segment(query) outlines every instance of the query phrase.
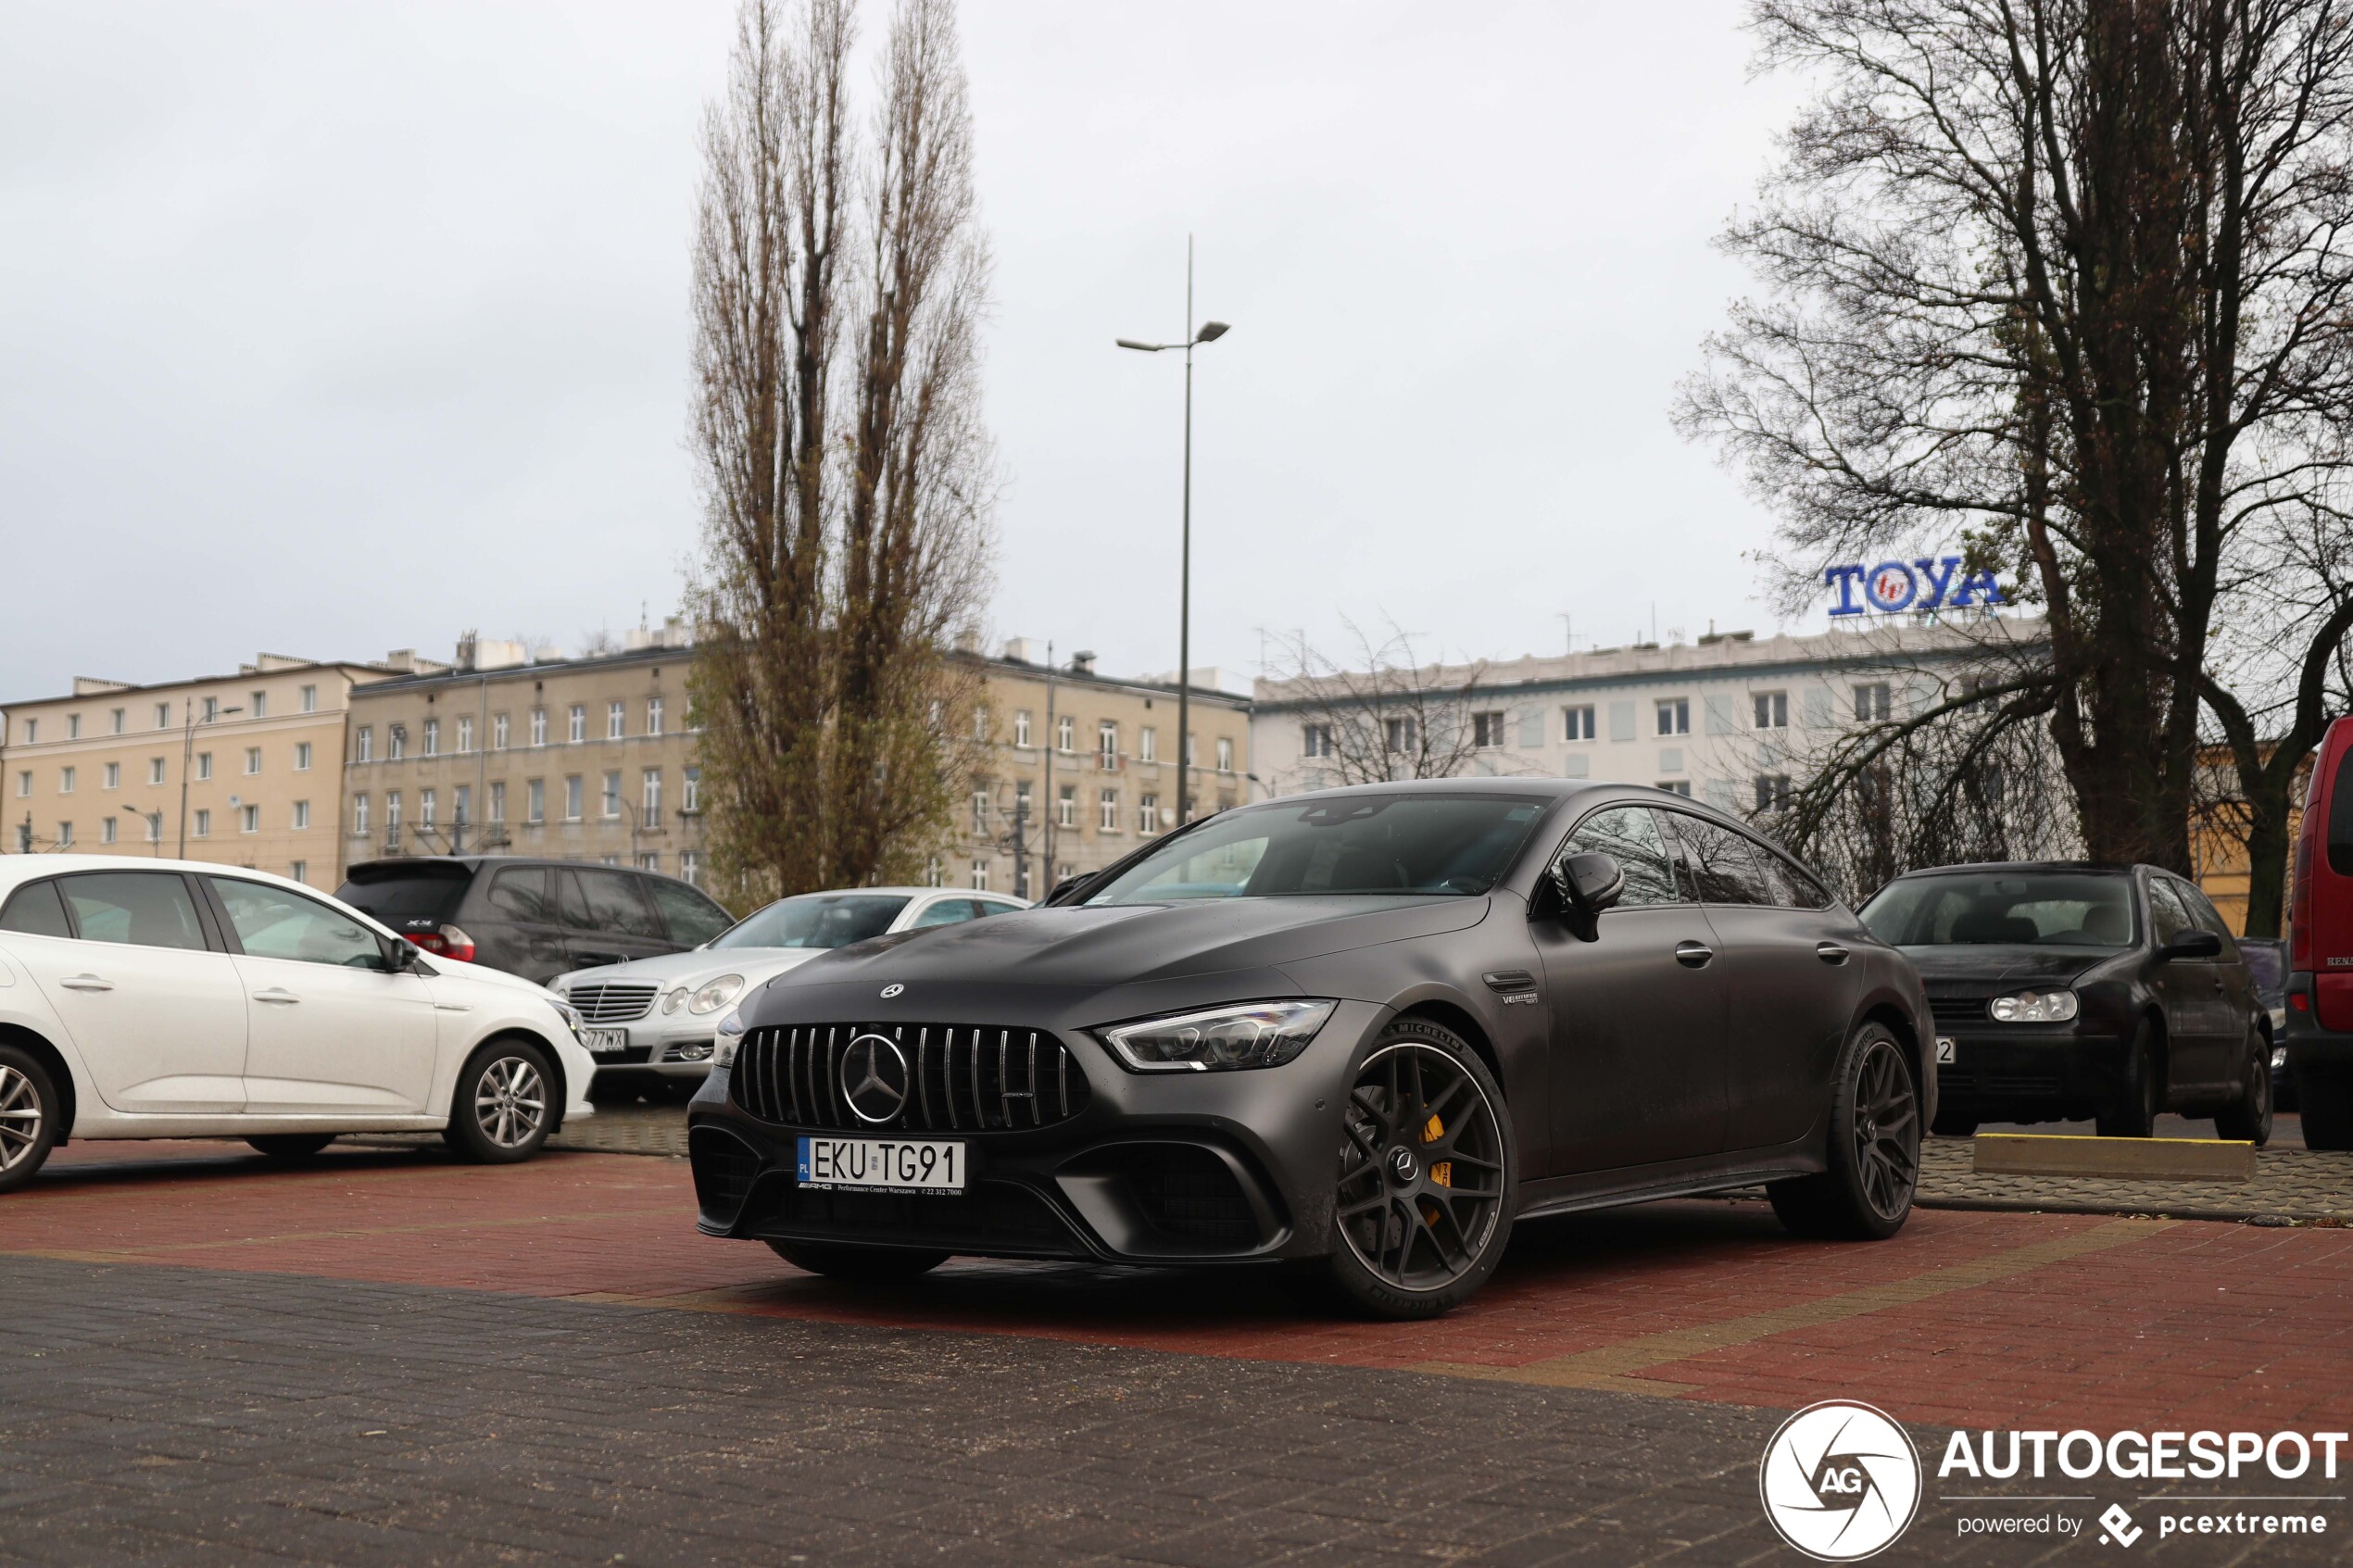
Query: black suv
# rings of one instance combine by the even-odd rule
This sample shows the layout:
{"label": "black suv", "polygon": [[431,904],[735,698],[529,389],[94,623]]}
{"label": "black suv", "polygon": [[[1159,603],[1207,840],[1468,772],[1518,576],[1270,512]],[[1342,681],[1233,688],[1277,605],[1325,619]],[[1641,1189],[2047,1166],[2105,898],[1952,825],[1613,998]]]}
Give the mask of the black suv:
{"label": "black suv", "polygon": [[733,917],[709,896],[679,879],[632,869],[560,860],[499,857],[401,857],[351,866],[336,896],[431,952],[510,972],[540,984],[574,970],[662,955],[699,946],[733,924]]}

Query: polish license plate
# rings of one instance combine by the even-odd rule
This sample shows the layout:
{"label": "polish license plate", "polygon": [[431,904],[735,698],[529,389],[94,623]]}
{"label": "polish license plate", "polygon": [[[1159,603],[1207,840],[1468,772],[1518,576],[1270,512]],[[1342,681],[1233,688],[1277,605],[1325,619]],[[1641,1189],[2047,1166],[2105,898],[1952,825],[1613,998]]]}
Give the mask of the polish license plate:
{"label": "polish license plate", "polygon": [[1935,1060],[1942,1065],[1955,1063],[1957,1060],[1957,1042],[1951,1037],[1940,1037],[1935,1039]]}
{"label": "polish license plate", "polygon": [[581,1035],[585,1047],[593,1054],[600,1055],[616,1053],[625,1050],[628,1045],[627,1032],[623,1029],[608,1029],[589,1028],[582,1031]]}
{"label": "polish license plate", "polygon": [[965,1144],[946,1142],[803,1136],[798,1139],[798,1182],[801,1186],[823,1190],[859,1190],[955,1195],[965,1191],[968,1170]]}

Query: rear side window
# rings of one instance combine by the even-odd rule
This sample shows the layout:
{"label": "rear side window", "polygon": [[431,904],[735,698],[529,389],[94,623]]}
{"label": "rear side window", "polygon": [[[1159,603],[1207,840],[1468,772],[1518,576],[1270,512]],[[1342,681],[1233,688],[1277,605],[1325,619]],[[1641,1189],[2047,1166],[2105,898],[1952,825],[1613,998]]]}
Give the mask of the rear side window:
{"label": "rear side window", "polygon": [[1563,854],[1598,852],[1612,855],[1624,873],[1625,886],[1617,906],[1624,908],[1670,904],[1680,901],[1663,838],[1654,813],[1646,807],[1624,806],[1603,809],[1581,821],[1564,846]]}
{"label": "rear side window", "polygon": [[487,895],[492,909],[510,918],[533,922],[552,922],[556,917],[547,895],[547,870],[538,867],[505,869],[495,873]]}
{"label": "rear side window", "polygon": [[591,928],[625,935],[661,937],[664,934],[658,917],[639,891],[638,879],[623,872],[584,868],[573,873],[580,880],[585,897]]}
{"label": "rear side window", "polygon": [[358,868],[338,891],[337,897],[396,931],[414,922],[446,923],[453,920],[473,874],[461,865],[425,862],[411,866],[396,865]]}
{"label": "rear side window", "polygon": [[0,930],[55,937],[70,937],[71,932],[55,883],[44,880],[19,888],[0,909]]}
{"label": "rear side window", "polygon": [[2160,947],[2192,927],[2193,923],[2187,909],[2171,884],[2161,879],[2152,879],[2149,885],[2153,938]]}
{"label": "rear side window", "polygon": [[1780,902],[1777,885],[1768,870],[1765,853],[1738,832],[1719,824],[1679,812],[1667,813],[1686,850],[1685,862],[1697,901],[1723,905],[1772,906]]}
{"label": "rear side window", "polygon": [[78,935],[85,940],[153,947],[205,950],[207,944],[188,886],[179,875],[166,872],[98,873],[60,878],[60,890],[70,908]]}
{"label": "rear side window", "polygon": [[684,884],[655,878],[645,878],[644,884],[668,923],[672,939],[696,947],[712,939],[733,923],[727,912],[710,898]]}
{"label": "rear side window", "polygon": [[2341,875],[2353,875],[2353,749],[2348,749],[2339,759],[2333,781],[2327,825],[2327,857],[2331,870]]}

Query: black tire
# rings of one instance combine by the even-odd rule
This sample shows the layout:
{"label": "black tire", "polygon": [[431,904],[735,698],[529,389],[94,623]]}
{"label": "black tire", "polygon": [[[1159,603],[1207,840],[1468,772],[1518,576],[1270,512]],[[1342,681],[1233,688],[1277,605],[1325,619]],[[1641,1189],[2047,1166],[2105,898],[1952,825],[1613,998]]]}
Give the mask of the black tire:
{"label": "black tire", "polygon": [[490,1040],[475,1050],[459,1074],[443,1138],[462,1158],[477,1163],[511,1163],[529,1159],[545,1144],[560,1110],[556,1075],[545,1050],[534,1042],[511,1037]]}
{"label": "black tire", "polygon": [[2296,1084],[2303,1138],[2306,1148],[2318,1151],[2353,1151],[2353,1075],[2298,1072]]}
{"label": "black tire", "polygon": [[293,1161],[308,1159],[318,1154],[334,1141],[335,1135],[301,1135],[283,1134],[250,1136],[245,1140],[257,1151],[274,1160]]}
{"label": "black tire", "polygon": [[2157,1068],[2156,1029],[2145,1019],[2135,1036],[2128,1061],[2127,1081],[2117,1102],[2101,1109],[2095,1116],[2095,1130],[2098,1136],[2145,1138],[2153,1135],[2156,1121],[2164,1102],[2161,1079]]}
{"label": "black tire", "polygon": [[1936,1135],[1953,1137],[1973,1137],[1980,1125],[1980,1117],[1940,1110],[1931,1124],[1931,1130]]}
{"label": "black tire", "polygon": [[1769,1183],[1767,1190],[1776,1215],[1793,1234],[1815,1239],[1881,1240],[1896,1235],[1909,1216],[1919,1173],[1920,1125],[1917,1087],[1909,1060],[1891,1030],[1879,1023],[1866,1023],[1854,1034],[1842,1052],[1834,1077],[1827,1169],[1820,1173]]}
{"label": "black tire", "polygon": [[2215,1116],[2217,1135],[2221,1138],[2248,1141],[2259,1148],[2270,1142],[2273,1123],[2272,1082],[2270,1065],[2271,1047],[2259,1029],[2250,1028],[2240,1099]]}
{"label": "black tire", "polygon": [[0,1194],[13,1190],[31,1181],[44,1164],[57,1139],[62,1105],[48,1070],[32,1054],[15,1045],[0,1044]]}
{"label": "black tire", "polygon": [[1394,1022],[1372,1046],[1344,1104],[1328,1279],[1342,1298],[1362,1313],[1389,1320],[1425,1320],[1453,1310],[1487,1283],[1508,1243],[1516,1206],[1516,1150],[1502,1089],[1480,1057],[1457,1035],[1424,1018]]}
{"label": "black tire", "polygon": [[771,1240],[767,1243],[781,1259],[804,1271],[832,1278],[862,1284],[900,1283],[915,1279],[937,1268],[952,1255],[947,1251],[839,1243]]}

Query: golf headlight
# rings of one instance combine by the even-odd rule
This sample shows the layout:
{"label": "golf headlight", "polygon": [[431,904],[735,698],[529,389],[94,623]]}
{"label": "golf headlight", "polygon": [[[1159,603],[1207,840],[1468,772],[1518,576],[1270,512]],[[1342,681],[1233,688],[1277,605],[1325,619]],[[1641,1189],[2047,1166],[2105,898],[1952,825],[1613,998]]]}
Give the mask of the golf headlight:
{"label": "golf headlight", "polygon": [[585,1020],[577,1009],[560,997],[550,997],[550,1004],[574,1035],[578,1036],[585,1027]]}
{"label": "golf headlight", "polygon": [[661,1010],[664,1015],[674,1014],[686,1001],[690,993],[686,986],[673,987],[661,998]]}
{"label": "golf headlight", "polygon": [[2007,1022],[2058,1022],[2072,1020],[2079,1014],[2078,996],[2071,990],[2060,989],[2048,991],[2025,991],[1994,998],[1990,1005],[1991,1015],[1995,1021]]}
{"label": "golf headlight", "polygon": [[721,1010],[734,1002],[743,989],[744,981],[741,975],[730,974],[714,979],[696,990],[689,1004],[690,1013],[700,1015]]}
{"label": "golf headlight", "polygon": [[731,1066],[747,1028],[738,1010],[728,1014],[716,1027],[712,1059],[714,1066],[723,1068]]}
{"label": "golf headlight", "polygon": [[1300,1054],[1334,1010],[1336,1003],[1327,1000],[1296,1000],[1258,1003],[1192,1012],[1109,1027],[1096,1031],[1129,1070],[1142,1072],[1179,1072],[1273,1067],[1289,1061]]}

